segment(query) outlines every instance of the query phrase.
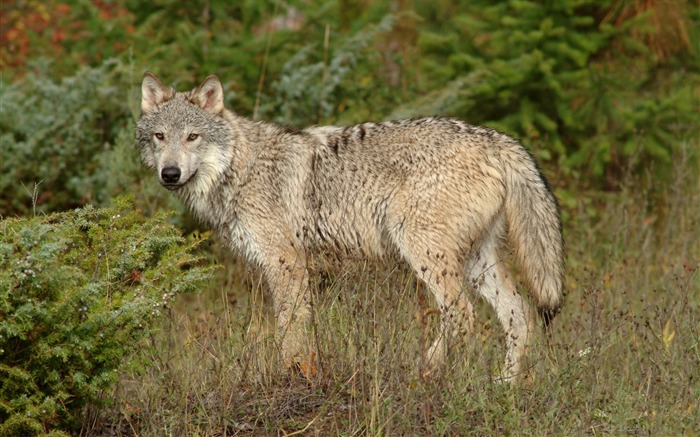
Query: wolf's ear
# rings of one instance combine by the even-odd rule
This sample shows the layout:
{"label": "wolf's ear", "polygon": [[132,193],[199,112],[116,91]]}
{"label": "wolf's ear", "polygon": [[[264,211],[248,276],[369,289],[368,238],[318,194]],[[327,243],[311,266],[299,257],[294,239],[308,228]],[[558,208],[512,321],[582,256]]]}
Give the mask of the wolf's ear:
{"label": "wolf's ear", "polygon": [[143,77],[142,86],[142,95],[141,108],[143,113],[151,112],[157,108],[157,106],[173,98],[174,90],[163,85],[161,81],[153,74],[149,72],[145,72]]}
{"label": "wolf's ear", "polygon": [[219,79],[213,75],[209,75],[201,85],[192,92],[191,101],[207,111],[218,115],[224,109],[223,88]]}

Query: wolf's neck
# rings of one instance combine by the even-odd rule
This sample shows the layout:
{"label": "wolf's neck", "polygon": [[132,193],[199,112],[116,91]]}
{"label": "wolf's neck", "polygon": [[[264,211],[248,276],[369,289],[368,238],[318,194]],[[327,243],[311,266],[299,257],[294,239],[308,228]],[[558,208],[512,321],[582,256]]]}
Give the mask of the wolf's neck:
{"label": "wolf's neck", "polygon": [[[266,125],[262,123],[257,123],[226,110],[223,115],[229,128],[225,142],[209,150],[206,159],[200,165],[194,183],[186,185],[177,194],[189,209],[202,221],[216,231],[235,218],[231,213],[236,211],[240,189],[249,177],[261,148],[265,146],[266,140]],[[227,212],[216,210],[223,207],[224,204]]]}

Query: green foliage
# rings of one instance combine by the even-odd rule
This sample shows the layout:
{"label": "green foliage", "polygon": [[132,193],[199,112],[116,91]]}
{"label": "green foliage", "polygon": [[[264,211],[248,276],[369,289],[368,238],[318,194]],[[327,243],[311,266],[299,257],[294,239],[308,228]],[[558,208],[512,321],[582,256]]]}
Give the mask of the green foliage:
{"label": "green foliage", "polygon": [[[56,59],[53,65],[54,78],[69,75],[84,65],[96,65],[123,52],[127,47],[126,42],[134,32],[132,14],[118,2],[112,2],[85,0],[75,0],[68,2],[53,0],[5,0],[0,5],[0,39],[3,43],[0,49],[0,66],[4,77],[17,75],[22,76],[27,72],[23,68],[34,59],[40,57]],[[6,70],[7,66],[16,68]]]}
{"label": "green foliage", "polygon": [[0,96],[0,142],[2,149],[0,188],[0,216],[25,215],[32,210],[45,213],[73,208],[89,203],[99,206],[108,206],[112,197],[126,193],[137,193],[136,207],[151,214],[160,209],[182,210],[181,204],[160,187],[154,175],[143,167],[133,145],[134,113],[137,105],[138,89],[131,89],[131,72],[118,61],[110,60],[95,68],[83,67],[74,75],[55,82],[51,77],[51,63],[37,62],[35,72],[12,84],[3,84]]}
{"label": "green foliage", "polygon": [[42,72],[51,68],[50,64],[38,65],[38,71],[13,84],[3,84],[0,99],[0,141],[2,145],[2,154],[0,186],[0,216],[13,212],[26,213],[27,201],[37,183],[47,197],[40,198],[38,204],[49,204],[52,210],[66,209],[104,198],[103,191],[107,179],[94,177],[103,154],[108,153],[110,144],[128,112],[120,88],[113,83],[115,62],[107,62],[96,68],[83,67],[73,76],[54,81]]}
{"label": "green foliage", "polygon": [[0,435],[11,435],[43,432],[54,428],[67,429],[79,419],[81,408],[88,402],[97,402],[100,392],[116,381],[117,371],[138,349],[139,341],[154,331],[177,294],[194,290],[208,275],[208,270],[197,266],[198,258],[162,214],[148,220],[131,208],[131,198],[118,198],[113,208],[95,209],[89,206],[69,212],[26,219],[5,219],[0,224],[0,402]]}
{"label": "green foliage", "polygon": [[395,21],[393,15],[386,15],[379,24],[366,26],[357,33],[343,39],[342,43],[335,49],[329,60],[324,59],[316,60],[311,59],[314,54],[319,54],[314,45],[305,46],[285,63],[279,76],[270,86],[277,93],[274,102],[278,106],[273,113],[279,122],[303,126],[315,121],[326,120],[332,116],[339,102],[343,101],[345,96],[349,99],[359,86],[355,82],[347,80],[348,76],[355,76],[353,72],[361,61],[367,62],[367,58],[371,57],[369,49],[379,34],[389,31]]}
{"label": "green foliage", "polygon": [[[614,25],[599,18],[606,15],[608,6],[592,0],[548,2],[514,0],[494,2],[479,1],[453,7],[440,23],[435,24],[421,33],[418,44],[425,56],[421,67],[432,91],[416,100],[408,102],[393,112],[392,118],[444,112],[460,116],[476,124],[486,124],[521,138],[533,146],[539,158],[546,160],[556,156],[565,171],[582,171],[602,179],[606,172],[615,171],[635,157],[640,164],[659,159],[667,164],[675,145],[681,140],[698,134],[698,124],[693,109],[693,89],[697,90],[698,70],[697,58],[690,56],[667,61],[666,67],[660,65],[649,48],[635,42],[633,36],[648,24],[641,15]],[[440,5],[426,4],[418,11],[423,15],[441,15]],[[690,69],[677,71],[682,64]]]}

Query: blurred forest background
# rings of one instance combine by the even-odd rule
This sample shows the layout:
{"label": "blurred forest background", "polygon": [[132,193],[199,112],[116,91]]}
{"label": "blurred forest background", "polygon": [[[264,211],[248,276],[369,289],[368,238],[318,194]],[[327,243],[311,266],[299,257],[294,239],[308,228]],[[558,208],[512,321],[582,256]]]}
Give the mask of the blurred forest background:
{"label": "blurred forest background", "polygon": [[[0,359],[0,433],[31,435],[61,429],[84,435],[275,435],[310,432],[322,435],[569,435],[597,434],[697,435],[700,387],[700,241],[700,4],[695,0],[382,0],[123,0],[3,0],[0,4]],[[351,270],[315,290],[314,345],[323,359],[313,380],[279,373],[266,359],[275,349],[256,335],[266,330],[260,279],[212,239],[192,256],[190,251],[207,233],[141,164],[132,139],[140,108],[140,81],[147,69],[178,90],[188,90],[212,73],[224,81],[226,105],[244,116],[294,125],[342,124],[431,115],[454,116],[519,137],[540,163],[561,203],[567,249],[566,305],[554,324],[554,334],[533,347],[528,382],[512,386],[492,383],[503,353],[503,336],[481,307],[473,354],[457,355],[443,377],[423,378],[416,363],[437,320],[410,272],[387,283],[384,273]],[[188,294],[173,307],[176,292],[202,288],[197,283],[214,263],[222,264],[203,292]],[[131,318],[116,327],[111,318],[118,311]],[[104,252],[113,258],[112,270],[101,269]],[[147,288],[148,306],[131,299]],[[133,202],[114,198],[129,193]],[[158,211],[176,210],[167,218]]]}
{"label": "blurred forest background", "polygon": [[[0,187],[0,216],[25,215],[31,207],[34,184],[38,183],[37,211],[57,211],[89,203],[104,205],[117,193],[149,190],[131,145],[134,120],[139,113],[139,78],[148,69],[181,90],[189,89],[209,74],[217,74],[225,82],[227,105],[242,114],[299,126],[314,124],[349,124],[365,121],[438,114],[455,116],[504,131],[522,140],[544,166],[564,204],[583,189],[616,190],[626,173],[653,169],[655,184],[667,178],[672,155],[698,134],[700,12],[696,1],[599,0],[529,1],[391,1],[343,0],[282,2],[250,0],[231,2],[176,0],[139,1],[82,0],[73,2],[3,0],[0,21],[2,180]],[[167,199],[165,193],[150,193],[141,200]]]}

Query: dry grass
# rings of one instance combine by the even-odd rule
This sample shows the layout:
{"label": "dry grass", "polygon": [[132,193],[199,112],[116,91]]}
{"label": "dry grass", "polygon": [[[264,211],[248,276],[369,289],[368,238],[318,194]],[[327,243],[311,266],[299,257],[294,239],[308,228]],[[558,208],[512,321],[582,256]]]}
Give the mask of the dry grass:
{"label": "dry grass", "polygon": [[498,324],[484,305],[478,307],[478,327],[473,344],[454,348],[444,374],[421,378],[421,353],[427,349],[437,323],[428,294],[405,269],[383,270],[358,265],[338,277],[322,279],[314,294],[314,321],[310,335],[321,360],[314,380],[278,369],[260,281],[238,261],[209,292],[183,298],[165,330],[142,351],[138,363],[125,371],[120,388],[108,394],[112,407],[88,411],[83,433],[109,435],[577,435],[677,435],[698,433],[700,420],[700,288],[699,265],[700,193],[697,162],[680,156],[674,181],[666,188],[657,187],[654,180],[629,183],[620,192],[606,195],[577,193],[578,200],[567,206],[566,238],[568,246],[567,302],[549,337],[541,335],[529,354],[529,376],[515,386],[493,382],[505,351]]}

